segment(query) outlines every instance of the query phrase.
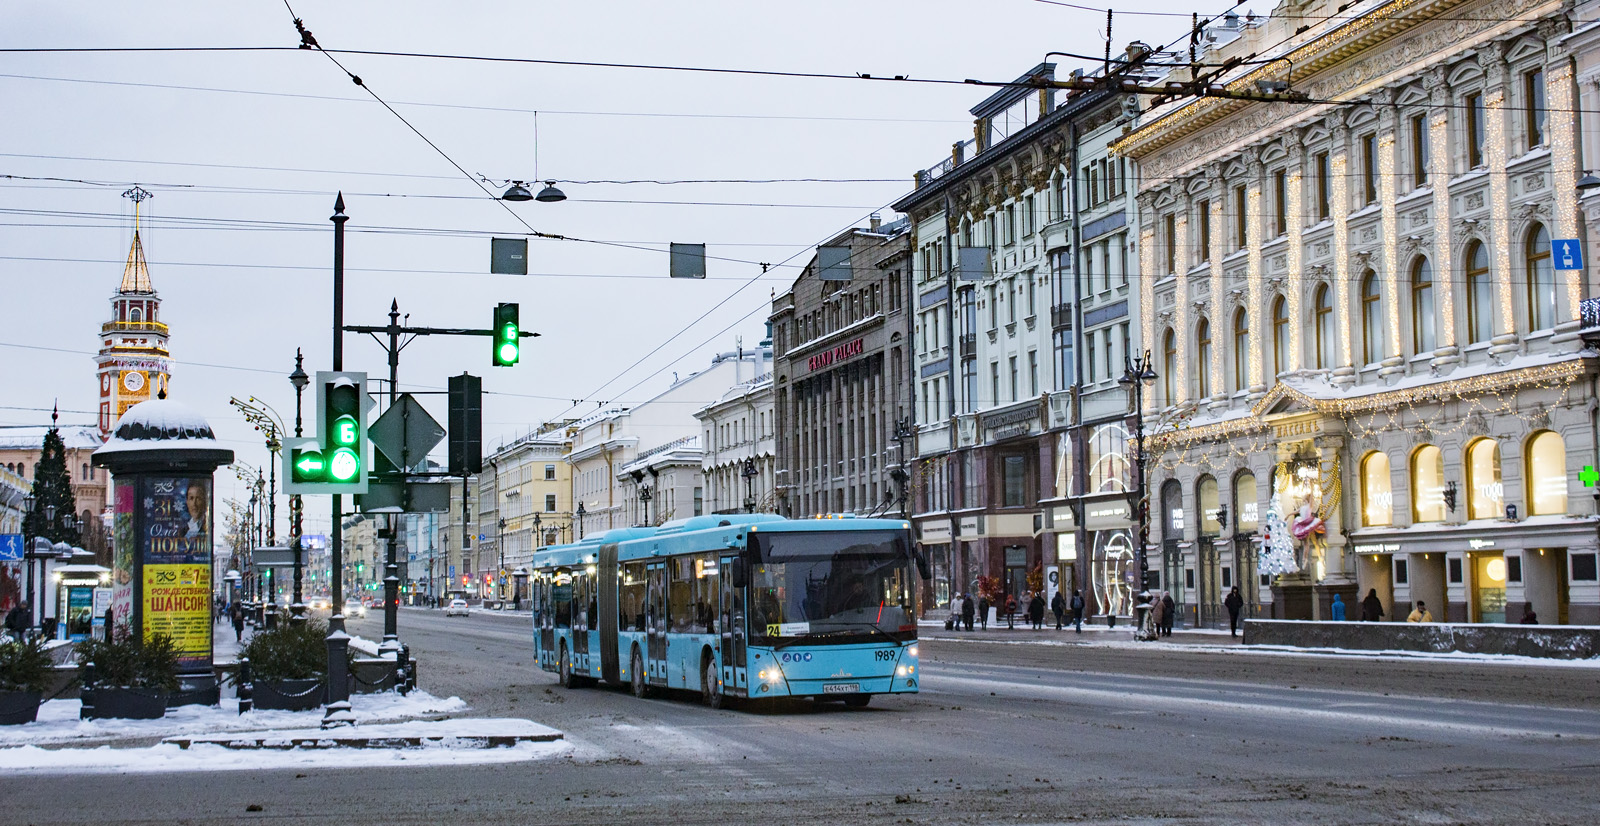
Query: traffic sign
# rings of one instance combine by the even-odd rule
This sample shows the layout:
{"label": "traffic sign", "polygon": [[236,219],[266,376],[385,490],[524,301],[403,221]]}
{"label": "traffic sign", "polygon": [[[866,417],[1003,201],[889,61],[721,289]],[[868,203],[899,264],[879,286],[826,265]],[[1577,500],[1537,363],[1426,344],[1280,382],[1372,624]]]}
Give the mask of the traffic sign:
{"label": "traffic sign", "polygon": [[0,534],[0,560],[19,561],[24,558],[24,538],[22,534]]}
{"label": "traffic sign", "polygon": [[1552,256],[1555,270],[1580,270],[1584,269],[1582,245],[1578,239],[1554,239],[1552,243]]}
{"label": "traffic sign", "polygon": [[400,470],[415,471],[421,469],[425,463],[427,455],[445,436],[445,430],[411,394],[403,394],[368,429],[369,437],[374,447]]}

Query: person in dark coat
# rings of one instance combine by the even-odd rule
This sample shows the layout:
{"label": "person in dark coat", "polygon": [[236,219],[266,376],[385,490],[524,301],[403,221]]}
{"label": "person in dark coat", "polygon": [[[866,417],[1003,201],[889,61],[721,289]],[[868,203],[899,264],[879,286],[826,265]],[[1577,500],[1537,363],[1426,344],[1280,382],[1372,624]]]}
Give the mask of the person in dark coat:
{"label": "person in dark coat", "polygon": [[1015,614],[1017,611],[1017,601],[1014,595],[1008,594],[1007,593],[1004,604],[1008,629],[1014,629]]}
{"label": "person in dark coat", "polygon": [[961,605],[961,615],[965,630],[969,632],[973,631],[975,605],[970,593],[966,593],[963,597]]}
{"label": "person in dark coat", "polygon": [[1056,630],[1061,630],[1063,626],[1063,620],[1065,616],[1067,607],[1065,598],[1062,593],[1058,590],[1053,597],[1050,606],[1056,622],[1055,627]]}
{"label": "person in dark coat", "polygon": [[25,603],[18,602],[7,614],[4,621],[4,628],[13,635],[16,639],[21,640],[26,636],[30,622],[29,610]]}
{"label": "person in dark coat", "polygon": [[1045,601],[1041,593],[1036,592],[1029,604],[1029,617],[1034,630],[1041,630],[1046,606]]}
{"label": "person in dark coat", "polygon": [[981,596],[978,605],[978,620],[981,626],[985,631],[987,628],[987,619],[991,606],[987,596]]}
{"label": "person in dark coat", "polygon": [[1169,592],[1164,592],[1161,602],[1163,610],[1162,613],[1162,635],[1171,637],[1175,619],[1175,602],[1172,598]]}
{"label": "person in dark coat", "polygon": [[1243,602],[1242,597],[1237,586],[1233,586],[1223,603],[1228,611],[1230,619],[1230,632],[1232,636],[1237,636]]}
{"label": "person in dark coat", "polygon": [[236,642],[242,642],[242,632],[245,624],[244,611],[242,605],[238,602],[234,602],[231,613],[231,623],[236,633]]}
{"label": "person in dark coat", "polygon": [[1082,623],[1085,610],[1085,602],[1080,590],[1074,589],[1072,597],[1069,604],[1069,608],[1072,613],[1072,621],[1075,627],[1077,633],[1081,634]]}
{"label": "person in dark coat", "polygon": [[1377,595],[1375,588],[1369,589],[1369,593],[1363,600],[1361,604],[1361,620],[1365,622],[1379,622],[1384,615],[1381,599]]}
{"label": "person in dark coat", "polygon": [[1531,602],[1526,602],[1525,606],[1524,614],[1519,624],[1528,625],[1539,625],[1538,618]]}

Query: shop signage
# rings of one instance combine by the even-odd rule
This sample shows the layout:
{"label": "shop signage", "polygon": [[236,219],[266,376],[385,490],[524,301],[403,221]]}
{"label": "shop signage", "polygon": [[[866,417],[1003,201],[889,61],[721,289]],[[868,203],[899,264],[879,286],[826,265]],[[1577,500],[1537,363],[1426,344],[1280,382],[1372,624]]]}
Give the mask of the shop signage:
{"label": "shop signage", "polygon": [[992,440],[1030,433],[1040,417],[1037,407],[1031,406],[1025,408],[983,417],[982,422],[988,433],[988,438]]}
{"label": "shop signage", "polygon": [[923,543],[940,543],[949,541],[952,534],[951,527],[947,520],[941,523],[923,525],[920,529],[920,538]]}
{"label": "shop signage", "polygon": [[960,536],[965,537],[970,537],[982,535],[978,516],[970,516],[960,518],[958,526]]}
{"label": "shop signage", "polygon": [[1496,545],[1495,540],[1483,539],[1475,539],[1468,539],[1469,548],[1472,550],[1480,550],[1492,548]]}
{"label": "shop signage", "polygon": [[808,370],[813,371],[830,366],[835,363],[864,353],[864,338],[857,338],[851,341],[839,345],[829,350],[824,351],[810,357],[808,361]]}
{"label": "shop signage", "polygon": [[[1401,552],[1399,543],[1375,543],[1373,544],[1358,544],[1354,546],[1355,553],[1359,554],[1392,554]],[[1471,540],[1474,542],[1481,540]]]}
{"label": "shop signage", "polygon": [[1099,530],[1125,528],[1130,518],[1131,511],[1129,505],[1121,500],[1113,502],[1090,503],[1085,506],[1086,511],[1085,526],[1088,530]]}
{"label": "shop signage", "polygon": [[1077,557],[1076,538],[1075,534],[1067,533],[1057,535],[1057,549],[1058,561],[1063,562],[1071,562],[1076,561]]}

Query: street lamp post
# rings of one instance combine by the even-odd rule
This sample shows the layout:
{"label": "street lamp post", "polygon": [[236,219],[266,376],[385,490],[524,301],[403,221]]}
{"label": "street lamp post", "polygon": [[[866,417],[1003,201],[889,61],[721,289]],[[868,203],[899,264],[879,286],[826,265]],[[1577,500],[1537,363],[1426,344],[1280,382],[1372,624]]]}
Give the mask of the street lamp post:
{"label": "street lamp post", "polygon": [[910,417],[906,417],[897,422],[894,437],[897,442],[899,454],[899,466],[891,474],[892,478],[900,485],[900,507],[902,519],[908,519],[909,489],[910,476],[905,467],[907,463],[906,459],[905,442],[915,436],[915,429]]}
{"label": "street lamp post", "polygon": [[506,575],[505,563],[504,532],[506,525],[506,521],[502,516],[497,523],[497,545],[499,556],[498,575],[496,585],[497,597],[503,602],[505,598],[504,589],[504,582]]}
{"label": "street lamp post", "polygon": [[756,502],[753,490],[754,479],[760,474],[753,458],[745,458],[741,474],[747,485],[747,495],[744,502],[747,513],[753,513]]}
{"label": "street lamp post", "polygon": [[[1139,572],[1139,592],[1147,591],[1148,565],[1149,516],[1147,484],[1147,457],[1145,425],[1143,411],[1143,398],[1144,388],[1153,384],[1157,377],[1152,368],[1152,356],[1147,348],[1140,357],[1130,358],[1125,354],[1125,370],[1118,383],[1129,389],[1132,397],[1135,432],[1136,498],[1134,505],[1138,522],[1138,544],[1136,550],[1136,567]],[[1142,614],[1136,623],[1136,635],[1142,627]],[[1140,611],[1148,611],[1148,604],[1141,604]]]}
{"label": "street lamp post", "polygon": [[577,506],[576,510],[578,539],[580,542],[583,538],[584,522],[586,512],[584,504],[581,501]]}
{"label": "street lamp post", "polygon": [[[291,522],[291,540],[293,559],[293,597],[294,603],[291,607],[291,618],[296,624],[306,620],[306,608],[303,601],[303,504],[300,493],[290,496]],[[297,347],[294,371],[287,377],[295,389],[295,437],[303,437],[302,397],[304,389],[309,385],[310,377],[303,369],[303,355]]]}
{"label": "street lamp post", "polygon": [[651,488],[641,485],[638,497],[642,505],[643,511],[643,520],[642,525],[649,526],[649,504],[652,498]]}

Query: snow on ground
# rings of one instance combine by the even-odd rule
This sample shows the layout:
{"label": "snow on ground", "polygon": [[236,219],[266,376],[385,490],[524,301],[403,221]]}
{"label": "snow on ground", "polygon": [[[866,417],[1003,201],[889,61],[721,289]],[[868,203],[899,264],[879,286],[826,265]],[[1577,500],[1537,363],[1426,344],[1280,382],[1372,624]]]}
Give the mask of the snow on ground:
{"label": "snow on ground", "polygon": [[572,748],[564,741],[531,743],[499,748],[460,748],[444,743],[401,749],[357,748],[274,750],[231,750],[220,746],[202,745],[184,749],[173,743],[144,748],[118,749],[107,746],[91,749],[45,749],[34,746],[0,749],[0,771],[14,774],[109,773],[157,773],[207,771],[424,766],[509,763],[548,759],[558,756]]}
{"label": "snow on ground", "polygon": [[[165,717],[154,720],[132,720],[112,719],[78,720],[82,703],[75,699],[52,700],[41,705],[37,723],[0,727],[0,747],[130,738],[159,738],[177,735],[198,735],[230,731],[317,728],[324,714],[322,709],[299,712],[257,710],[244,715],[238,714],[236,701],[226,697],[220,707],[184,706],[168,710]],[[358,723],[403,720],[431,715],[459,713],[468,709],[467,704],[457,697],[440,698],[416,689],[405,697],[394,693],[356,695],[350,700]]]}
{"label": "snow on ground", "polygon": [[[941,642],[979,642],[998,645],[1030,645],[1064,647],[1088,647],[1178,651],[1229,655],[1300,656],[1308,655],[1352,659],[1389,659],[1432,660],[1492,664],[1600,669],[1600,658],[1574,660],[1462,652],[1425,652],[1402,650],[1372,650],[1261,645],[1216,645],[1201,643],[1176,643],[1132,640],[1130,635],[1123,639],[1097,639],[1090,637],[1082,639],[996,639],[992,637],[941,636],[936,639]],[[1125,635],[1132,632],[1118,629]]]}

